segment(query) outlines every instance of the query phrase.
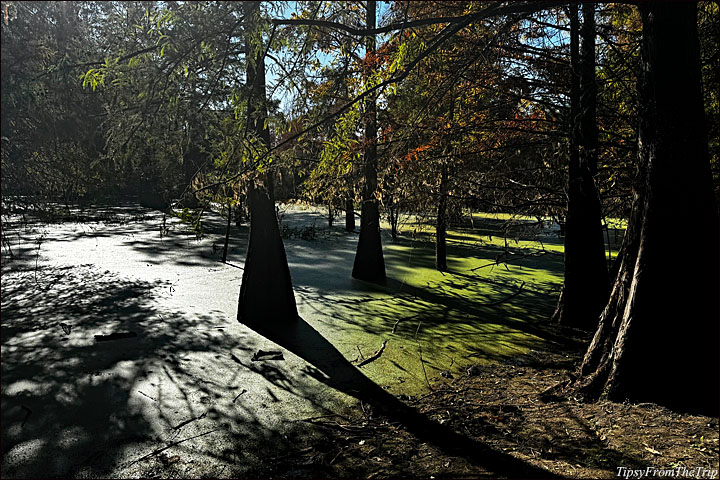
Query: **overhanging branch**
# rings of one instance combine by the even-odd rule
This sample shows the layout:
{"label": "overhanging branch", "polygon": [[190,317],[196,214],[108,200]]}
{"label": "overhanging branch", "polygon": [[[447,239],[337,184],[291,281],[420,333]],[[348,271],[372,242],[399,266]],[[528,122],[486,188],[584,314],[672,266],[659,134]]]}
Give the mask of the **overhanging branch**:
{"label": "overhanging branch", "polygon": [[[564,5],[560,2],[530,2],[514,3],[501,7],[502,2],[497,2],[479,12],[460,16],[438,17],[391,23],[385,26],[369,29],[356,28],[338,22],[316,19],[271,19],[273,25],[298,25],[323,27],[344,31],[352,35],[365,36],[401,30],[414,27],[441,24],[456,24],[488,17],[492,15],[501,15],[515,13],[532,13],[543,9]],[[496,12],[486,13],[493,10]]]}
{"label": "overhanging branch", "polygon": [[[529,14],[546,9],[561,6],[567,4],[559,1],[539,1],[535,2],[512,3],[502,7],[502,2],[498,2],[476,13],[460,17],[443,17],[458,19],[452,27],[449,25],[436,35],[427,48],[422,52],[398,74],[366,90],[334,112],[293,135],[266,151],[258,161],[262,161],[273,152],[283,146],[296,140],[307,133],[321,126],[349,110],[352,106],[385,87],[403,81],[421,61],[439,48],[446,41],[474,22],[490,17],[513,14]],[[361,31],[368,35],[379,29]],[[226,180],[231,181],[241,175],[234,175]],[[274,25],[282,24],[285,20],[278,20],[279,24],[273,20]],[[209,185],[200,189],[203,190],[216,185]],[[317,22],[317,20],[307,20],[307,22]],[[335,22],[326,22],[330,24],[335,24]],[[408,28],[406,23],[404,28]]]}

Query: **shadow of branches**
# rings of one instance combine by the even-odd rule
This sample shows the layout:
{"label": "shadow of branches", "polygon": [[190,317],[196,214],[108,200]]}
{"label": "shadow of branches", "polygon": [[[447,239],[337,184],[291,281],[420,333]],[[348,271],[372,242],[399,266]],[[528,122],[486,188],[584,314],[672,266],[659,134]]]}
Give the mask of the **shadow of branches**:
{"label": "shadow of branches", "polygon": [[[2,280],[2,478],[150,475],[154,471],[173,471],[183,476],[220,475],[245,475],[260,472],[268,444],[279,451],[291,440],[282,415],[269,415],[272,399],[282,395],[267,388],[267,373],[239,366],[230,356],[249,358],[258,341],[224,312],[193,313],[162,308],[162,292],[167,291],[167,281],[150,282],[129,278],[88,265],[4,270]],[[317,411],[318,406],[306,406],[306,398],[313,398],[307,387],[288,380],[282,401],[303,403],[305,410]],[[99,337],[122,333],[118,338]]]}

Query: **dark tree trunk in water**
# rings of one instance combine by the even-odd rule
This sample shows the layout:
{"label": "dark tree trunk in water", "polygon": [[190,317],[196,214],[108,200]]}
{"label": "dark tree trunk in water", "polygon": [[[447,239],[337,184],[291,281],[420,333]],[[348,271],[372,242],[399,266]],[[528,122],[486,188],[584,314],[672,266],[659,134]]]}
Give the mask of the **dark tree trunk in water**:
{"label": "dark tree trunk in water", "polygon": [[297,312],[287,260],[275,215],[274,204],[263,187],[251,184],[248,196],[250,215],[250,234],[247,257],[245,262],[239,301],[238,320],[244,323],[279,323],[297,320]]}
{"label": "dark tree trunk in water", "polygon": [[[696,3],[645,2],[640,4],[643,23],[643,72],[640,80],[641,110],[639,134],[639,160],[633,190],[633,208],[621,252],[621,262],[609,301],[600,318],[600,323],[582,364],[580,385],[591,398],[605,393],[610,398],[657,402],[673,408],[718,415],[718,295],[719,231],[718,208],[713,191],[705,127],[700,75]],[[691,252],[678,258],[679,234],[671,228],[679,222],[687,228]]]}
{"label": "dark tree trunk in water", "polygon": [[226,263],[228,250],[229,246],[229,240],[231,227],[232,213],[232,206],[228,201],[227,208],[227,213],[228,217],[227,220],[226,231],[223,250],[222,259],[222,263]]}
{"label": "dark tree trunk in water", "polygon": [[182,168],[183,168],[184,185],[188,188],[191,184],[197,169],[195,160],[193,159],[197,158],[197,148],[194,142],[192,141],[191,134],[187,135],[189,137],[187,150],[184,152]]}
{"label": "dark tree trunk in water", "polygon": [[447,193],[448,187],[448,169],[445,158],[443,160],[440,183],[437,214],[436,235],[436,269],[442,272],[448,270],[447,263],[447,248],[446,244],[447,226],[447,203],[448,197]]}
{"label": "dark tree trunk in water", "polygon": [[[368,281],[381,281],[386,278],[380,231],[380,224],[379,205],[377,197],[377,124],[376,95],[368,95],[365,105],[364,159],[364,168],[365,186],[361,214],[361,225],[358,245],[353,268],[352,277]],[[375,64],[375,35],[367,35],[366,40],[366,47],[365,78],[369,79]],[[367,29],[374,29],[376,24],[376,0],[367,0]]]}
{"label": "dark tree trunk in water", "polygon": [[239,195],[238,202],[235,211],[235,213],[236,225],[240,227],[243,221],[243,212],[244,208],[243,195]]}
{"label": "dark tree trunk in water", "polygon": [[600,201],[594,178],[597,171],[597,156],[598,136],[596,120],[595,38],[594,4],[586,2],[583,6],[582,47],[578,55],[578,31],[577,4],[571,5],[571,68],[572,72],[571,109],[571,130],[568,200],[565,239],[565,268],[564,285],[554,317],[559,323],[588,330],[594,329],[597,325],[597,319],[607,301],[609,285],[603,238]]}
{"label": "dark tree trunk in water", "polygon": [[400,208],[397,200],[393,197],[390,198],[390,205],[386,208],[388,208],[390,224],[391,228],[391,235],[393,239],[397,239],[398,234],[399,212]]}
{"label": "dark tree trunk in water", "polygon": [[345,218],[345,229],[350,232],[355,231],[355,224],[354,201],[354,194],[351,187],[350,187],[346,201]]}
{"label": "dark tree trunk in water", "polygon": [[[272,191],[272,176],[268,173],[262,186],[258,178],[250,181],[248,188],[248,204],[250,219],[249,244],[243,274],[239,299],[238,320],[246,324],[261,323],[279,323],[297,320],[298,315],[285,251],[278,225]],[[254,55],[249,54],[247,71],[247,84],[250,91],[250,98],[248,102],[248,115],[255,134],[266,146],[270,146],[270,134],[265,121],[267,114],[265,103],[265,68],[262,48],[253,49],[251,40],[246,37],[246,52],[258,52]],[[259,11],[259,1],[246,4],[249,22],[253,22]],[[254,33],[251,28],[247,28],[250,35]]]}
{"label": "dark tree trunk in water", "polygon": [[390,229],[391,235],[394,240],[397,239],[398,232],[399,214],[400,207],[397,195],[397,190],[395,184],[395,176],[391,171],[384,176],[384,187],[385,191],[384,200],[384,208],[388,215],[388,219],[390,224]]}

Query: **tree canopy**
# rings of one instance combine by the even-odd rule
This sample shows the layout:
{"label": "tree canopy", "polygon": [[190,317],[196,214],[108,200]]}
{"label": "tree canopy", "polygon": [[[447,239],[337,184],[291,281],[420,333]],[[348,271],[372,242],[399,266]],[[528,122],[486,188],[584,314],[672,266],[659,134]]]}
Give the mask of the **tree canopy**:
{"label": "tree canopy", "polygon": [[[394,238],[403,219],[412,215],[433,220],[437,270],[450,271],[446,248],[447,230],[474,210],[557,223],[565,234],[565,286],[557,315],[563,323],[598,332],[582,367],[586,394],[643,395],[622,379],[643,376],[623,362],[639,365],[640,341],[627,333],[635,316],[657,316],[658,310],[632,305],[634,297],[651,304],[652,292],[673,293],[639,274],[661,267],[662,223],[690,208],[707,239],[717,238],[719,92],[718,87],[718,3],[714,2],[659,7],[616,3],[578,5],[558,2],[371,1],[241,2],[70,1],[2,2],[2,193],[32,204],[111,201],[130,196],[151,207],[174,211],[198,225],[205,208],[251,209],[250,246],[241,295],[241,321],[293,320],[297,313],[284,248],[275,217],[275,201],[300,200],[325,206],[331,225],[337,212],[345,212],[347,231],[355,231],[355,211],[360,211],[360,232],[353,276],[373,283],[386,281],[380,223],[386,220]],[[629,225],[622,247],[610,242],[609,223]],[[718,321],[716,307],[687,340],[706,335],[705,325]],[[684,15],[677,40],[667,22],[676,10]],[[717,268],[696,271],[710,286],[717,284]],[[281,288],[274,311],[267,313],[274,288]],[[689,72],[684,80],[673,69],[676,62]],[[679,199],[697,190],[703,193],[689,203]],[[594,291],[594,301],[585,303],[582,291]],[[679,81],[676,93],[663,74]],[[674,54],[672,63],[663,59],[664,48]],[[687,407],[675,396],[668,402]],[[685,117],[673,119],[673,107]],[[273,265],[259,274],[257,265]],[[714,245],[702,245],[709,256]],[[687,57],[675,51],[687,47]],[[265,303],[251,304],[260,295]]]}

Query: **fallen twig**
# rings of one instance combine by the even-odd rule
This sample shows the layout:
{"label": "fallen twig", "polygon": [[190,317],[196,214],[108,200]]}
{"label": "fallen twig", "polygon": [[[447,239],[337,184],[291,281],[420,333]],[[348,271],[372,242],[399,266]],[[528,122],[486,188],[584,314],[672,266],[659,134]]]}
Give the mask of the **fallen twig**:
{"label": "fallen twig", "polygon": [[[506,250],[498,255],[495,261],[471,269],[469,270],[473,272],[486,267],[491,266],[498,266],[502,263],[507,269],[507,262],[502,258],[512,256],[517,254],[508,250]],[[521,260],[527,258],[535,258],[543,256],[549,254],[553,254],[557,253],[547,250],[546,250],[543,245],[543,249],[534,251],[528,254],[521,255],[513,259],[516,260]]]}
{"label": "fallen twig", "polygon": [[384,350],[388,340],[384,340],[382,346],[371,356],[361,362],[356,366],[361,367],[376,360],[377,359],[381,356]]}
{"label": "fallen twig", "polygon": [[447,393],[457,393],[457,391],[449,389],[443,389],[441,390],[434,391],[436,390],[434,390],[424,395],[411,400],[412,403],[417,403],[422,400],[430,396],[438,394]]}
{"label": "fallen twig", "polygon": [[328,465],[332,465],[337,458],[339,457],[342,452],[342,449],[340,449],[330,462],[329,461]]}
{"label": "fallen twig", "polygon": [[247,391],[248,390],[244,389],[234,398],[233,403],[235,403],[240,396],[247,392]]}
{"label": "fallen twig", "polygon": [[421,364],[423,371],[426,383],[430,391],[434,391],[429,382],[424,364],[424,361],[422,357],[422,351],[420,348],[419,352]]}
{"label": "fallen twig", "polygon": [[396,333],[396,330],[399,323],[403,320],[410,320],[419,316],[419,314],[416,314],[411,316],[399,318],[395,323],[393,327],[392,332],[393,334]]}
{"label": "fallen twig", "polygon": [[206,432],[174,442],[169,444],[164,447],[157,449],[150,453],[132,462],[128,465],[129,466],[147,459],[151,457],[159,454],[168,449],[190,440],[204,436],[214,432],[220,430],[219,428],[215,428]]}
{"label": "fallen twig", "polygon": [[338,428],[344,431],[354,433],[366,432],[371,431],[376,429],[374,427],[364,426],[360,426],[349,424],[343,425],[336,421],[334,422],[321,422],[309,420],[298,420],[298,421],[311,424],[325,427],[330,428]]}
{"label": "fallen twig", "polygon": [[139,390],[138,389],[138,393],[139,393],[154,401],[158,401],[156,399],[150,396]]}
{"label": "fallen twig", "polygon": [[491,262],[471,269],[469,270],[473,272],[486,267],[491,266],[496,266],[500,264],[495,262]]}
{"label": "fallen twig", "polygon": [[402,319],[403,318],[399,318],[395,323],[393,327],[392,332],[394,334],[399,323]]}
{"label": "fallen twig", "polygon": [[261,360],[284,360],[282,352],[277,350],[269,351],[258,350],[252,357],[251,360],[253,362]]}
{"label": "fallen twig", "polygon": [[299,450],[291,451],[290,453],[274,457],[271,457],[270,460],[275,461],[276,461],[290,457],[292,457],[305,454],[314,451],[315,447],[311,446],[307,447],[306,447]]}
{"label": "fallen twig", "polygon": [[327,415],[323,415],[312,417],[311,417],[304,419],[299,420],[301,421],[310,422],[310,421],[322,419],[327,418],[333,418],[338,417],[346,420],[349,421],[349,419],[345,416],[338,414],[325,414]]}
{"label": "fallen twig", "polygon": [[538,396],[542,398],[543,397],[548,396],[553,394],[557,391],[571,384],[572,379],[566,379],[568,380],[563,380],[552,385],[543,390]]}
{"label": "fallen twig", "polygon": [[197,420],[205,418],[208,412],[209,411],[205,411],[202,415],[198,416],[182,422],[179,424],[173,427],[172,426],[173,430],[177,430],[190,423]]}

